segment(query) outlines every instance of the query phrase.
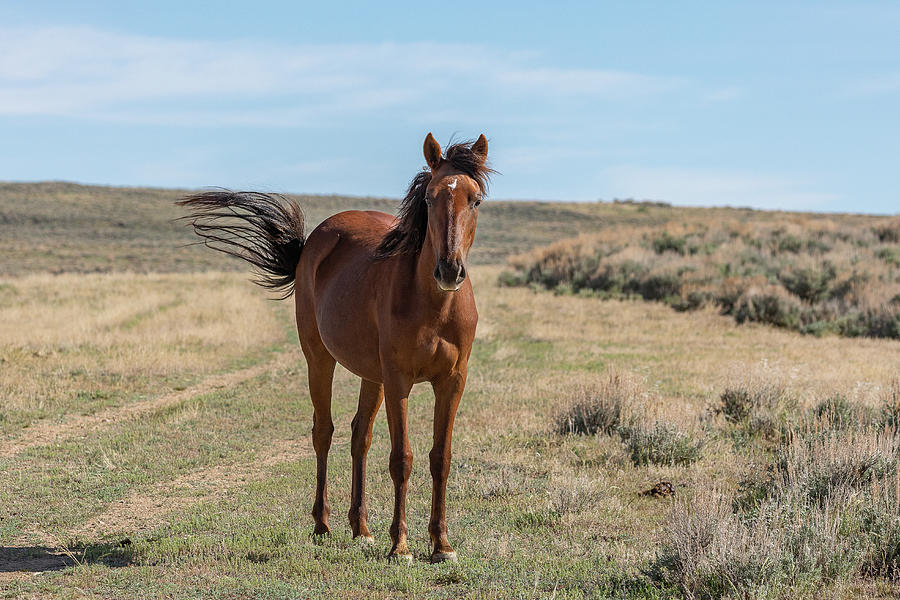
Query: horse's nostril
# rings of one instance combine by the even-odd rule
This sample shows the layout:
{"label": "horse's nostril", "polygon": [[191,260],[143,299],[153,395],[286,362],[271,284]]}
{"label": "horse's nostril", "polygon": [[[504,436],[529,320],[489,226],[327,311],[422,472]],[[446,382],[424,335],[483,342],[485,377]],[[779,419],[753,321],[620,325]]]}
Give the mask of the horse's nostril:
{"label": "horse's nostril", "polygon": [[465,265],[461,264],[460,262],[457,277],[457,281],[458,283],[463,281],[466,277],[466,270]]}

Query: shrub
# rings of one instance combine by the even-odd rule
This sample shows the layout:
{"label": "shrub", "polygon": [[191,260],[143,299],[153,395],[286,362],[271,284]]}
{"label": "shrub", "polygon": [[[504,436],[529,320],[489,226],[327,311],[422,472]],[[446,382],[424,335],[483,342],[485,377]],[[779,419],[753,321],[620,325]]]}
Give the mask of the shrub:
{"label": "shrub", "polygon": [[574,404],[566,411],[560,414],[556,420],[556,432],[562,434],[595,435],[600,433],[609,435],[616,432],[621,424],[622,405],[618,398],[607,398],[600,396],[593,396]]}
{"label": "shrub", "polygon": [[595,387],[582,389],[573,403],[555,418],[555,431],[560,434],[596,435],[601,434],[611,435],[617,432],[624,422],[625,411],[636,403],[641,391],[635,382],[617,373],[610,373],[605,381]]}
{"label": "shrub", "polygon": [[665,252],[674,252],[682,255],[686,254],[687,238],[683,236],[676,237],[672,235],[667,231],[663,231],[661,235],[653,239],[652,244],[653,250],[658,254],[662,254]]}
{"label": "shrub", "polygon": [[692,504],[680,504],[670,518],[665,531],[665,541],[650,569],[650,576],[659,581],[678,586],[688,598],[706,598],[741,597],[747,598],[766,597],[800,597],[803,590],[812,591],[820,587],[822,582],[853,574],[857,566],[852,542],[841,537],[831,512],[811,511],[801,503],[787,500],[785,504],[767,504],[756,514],[748,518],[732,511],[730,499],[720,493],[694,497]]}
{"label": "shrub", "polygon": [[858,312],[854,312],[837,320],[836,325],[838,329],[843,335],[851,337],[866,337],[900,339],[900,308],[885,305],[879,308]]}
{"label": "shrub", "polygon": [[582,512],[596,505],[596,493],[589,479],[582,477],[576,477],[566,483],[548,491],[549,497],[549,509],[552,514],[558,517],[563,517],[569,514]]}
{"label": "shrub", "polygon": [[511,271],[503,271],[498,277],[498,284],[505,287],[515,287],[525,285],[527,282],[527,278],[524,273]]}
{"label": "shrub", "polygon": [[798,433],[789,447],[778,453],[775,462],[775,479],[783,495],[787,491],[810,501],[821,503],[830,498],[853,492],[896,472],[899,445],[898,440],[869,431],[836,431],[821,433],[814,430]]}
{"label": "shrub", "polygon": [[749,390],[745,388],[728,388],[720,396],[721,405],[718,411],[725,416],[726,420],[732,423],[738,423],[743,421],[749,417],[753,408],[754,400]]}
{"label": "shrub", "polygon": [[631,426],[621,431],[632,461],[637,466],[643,466],[648,464],[669,465],[690,465],[701,458],[703,445],[702,441],[696,440],[689,434],[680,431],[673,425],[658,421],[652,428],[646,429],[640,426]]}
{"label": "shrub", "polygon": [[862,531],[869,543],[863,555],[860,571],[863,576],[876,577],[900,582],[900,491],[889,486],[876,486],[867,503],[861,509]]}
{"label": "shrub", "polygon": [[607,291],[615,293],[637,293],[641,282],[647,271],[647,267],[639,262],[632,260],[625,260],[618,263],[607,263],[598,267],[587,280],[586,284],[589,288],[600,291]]}
{"label": "shrub", "polygon": [[640,281],[637,287],[637,291],[645,300],[663,300],[678,297],[680,294],[682,284],[679,276],[674,273],[664,273],[660,274],[653,274]]}
{"label": "shrub", "polygon": [[796,236],[788,234],[778,239],[777,248],[779,252],[785,252],[798,253],[804,248],[803,240]]}
{"label": "shrub", "polygon": [[734,317],[739,324],[746,322],[758,322],[788,328],[796,328],[800,325],[802,310],[799,301],[789,295],[781,288],[771,286],[761,289],[751,289],[744,293],[735,305],[734,312]]}
{"label": "shrub", "polygon": [[891,221],[873,227],[873,231],[880,242],[887,243],[900,243],[900,218],[896,218]]}
{"label": "shrub", "polygon": [[875,251],[875,256],[880,259],[893,266],[900,266],[900,250],[896,247],[885,247]]}
{"label": "shrub", "polygon": [[842,429],[862,425],[864,424],[865,419],[860,408],[850,403],[844,395],[840,394],[835,394],[818,403],[813,410],[814,417],[826,422],[830,427]]}
{"label": "shrub", "polygon": [[774,439],[786,434],[792,421],[796,418],[796,401],[783,387],[773,384],[754,381],[747,381],[727,387],[720,396],[719,405],[714,409],[716,413],[723,415],[728,422],[740,426],[749,435],[759,435],[767,439]]}
{"label": "shrub", "polygon": [[836,271],[834,266],[827,262],[819,267],[807,267],[783,271],[778,276],[785,289],[809,303],[819,302],[825,298],[830,284],[836,278]]}
{"label": "shrub", "polygon": [[895,379],[890,384],[884,396],[881,409],[881,416],[879,425],[883,428],[887,428],[896,434],[900,432],[900,379]]}

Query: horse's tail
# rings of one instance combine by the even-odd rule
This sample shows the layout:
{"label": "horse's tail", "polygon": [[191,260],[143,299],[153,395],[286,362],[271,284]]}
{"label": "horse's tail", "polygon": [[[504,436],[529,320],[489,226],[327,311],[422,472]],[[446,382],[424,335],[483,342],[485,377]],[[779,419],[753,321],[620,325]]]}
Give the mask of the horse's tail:
{"label": "horse's tail", "polygon": [[290,198],[254,192],[236,192],[223,189],[202,192],[187,197],[176,203],[192,210],[185,218],[208,247],[245,260],[255,267],[258,276],[255,282],[264,287],[284,292],[281,298],[287,298],[293,293],[296,269],[304,242],[304,216],[298,204]]}

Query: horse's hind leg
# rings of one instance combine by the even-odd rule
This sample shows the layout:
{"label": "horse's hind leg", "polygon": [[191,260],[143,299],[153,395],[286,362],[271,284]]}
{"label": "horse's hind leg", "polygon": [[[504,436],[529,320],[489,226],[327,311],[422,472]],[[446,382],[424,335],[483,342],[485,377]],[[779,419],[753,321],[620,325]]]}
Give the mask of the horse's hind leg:
{"label": "horse's hind leg", "polygon": [[348,516],[351,526],[353,538],[360,537],[372,540],[372,536],[367,526],[367,513],[365,487],[367,454],[371,443],[373,426],[377,413],[382,403],[384,395],[384,385],[362,379],[361,383],[358,410],[352,422],[351,450],[352,460],[352,477],[351,504]]}
{"label": "horse's hind leg", "polygon": [[330,508],[327,497],[326,477],[327,473],[327,460],[334,429],[331,413],[331,402],[333,377],[336,361],[323,347],[312,349],[304,345],[304,353],[307,359],[310,394],[314,410],[313,419],[312,439],[317,461],[315,498],[312,513],[315,523],[314,534],[319,535],[326,534],[330,531],[328,523]]}

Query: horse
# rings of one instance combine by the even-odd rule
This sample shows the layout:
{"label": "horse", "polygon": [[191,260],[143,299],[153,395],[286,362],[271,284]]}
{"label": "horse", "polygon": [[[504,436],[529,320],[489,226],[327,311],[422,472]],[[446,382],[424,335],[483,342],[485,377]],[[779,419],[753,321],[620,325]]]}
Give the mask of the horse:
{"label": "horse", "polygon": [[422,146],[427,166],[414,177],[395,217],[376,211],[344,211],[329,217],[305,237],[303,212],[294,200],[266,194],[215,189],[186,197],[178,203],[191,210],[185,217],[207,246],[243,259],[254,267],[259,285],[282,292],[282,299],[294,296],[297,331],[308,369],[309,392],[313,407],[312,441],[316,457],[316,488],[312,511],[315,535],[329,534],[330,507],[327,492],[327,462],[334,429],[331,411],[333,373],[337,362],[361,379],[357,411],[351,425],[352,480],[349,519],[353,537],[371,543],[365,488],[367,454],[371,443],[374,420],[383,402],[386,406],[391,445],[389,468],[395,491],[389,560],[412,561],[407,541],[406,498],[413,457],[408,436],[407,405],[411,387],[419,382],[430,382],[434,392],[433,443],[429,456],[433,487],[429,527],[432,562],[457,561],[457,555],[449,541],[446,520],[446,491],[451,461],[451,441],[454,421],[466,383],[467,370],[478,319],[472,286],[467,274],[467,260],[475,235],[479,206],[485,197],[492,170],[487,164],[487,141],[483,133],[476,141],[450,144],[445,153],[430,132]]}

